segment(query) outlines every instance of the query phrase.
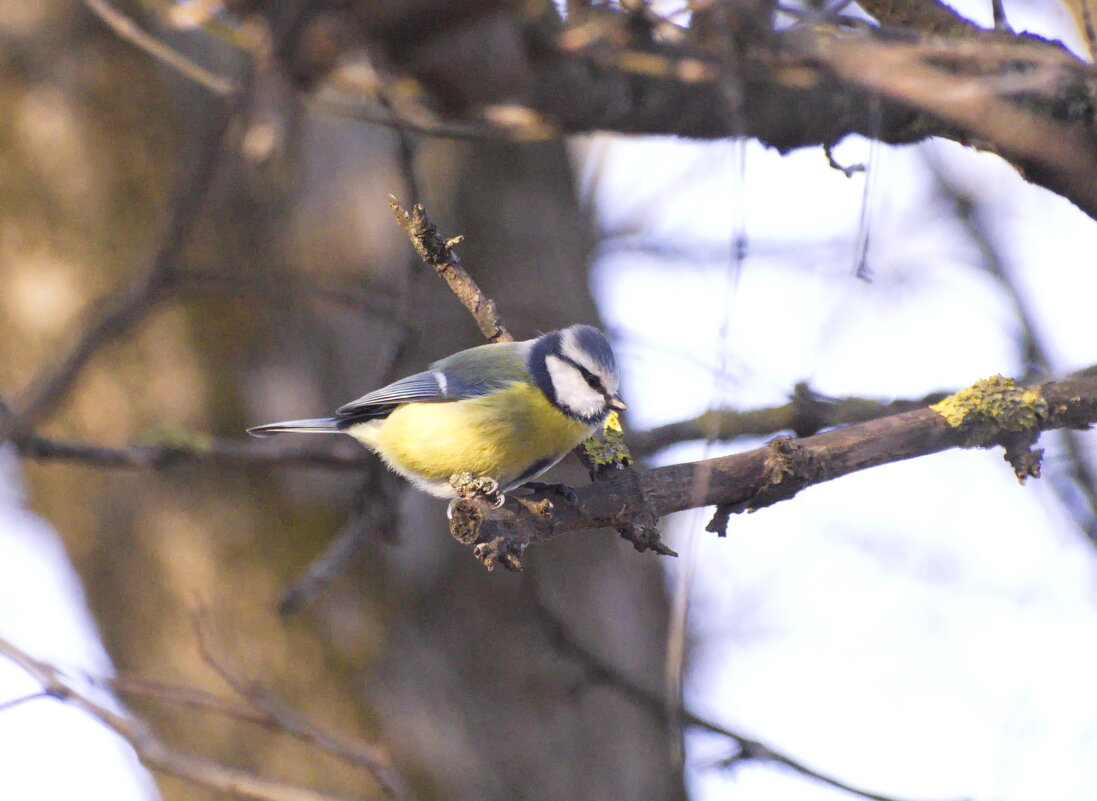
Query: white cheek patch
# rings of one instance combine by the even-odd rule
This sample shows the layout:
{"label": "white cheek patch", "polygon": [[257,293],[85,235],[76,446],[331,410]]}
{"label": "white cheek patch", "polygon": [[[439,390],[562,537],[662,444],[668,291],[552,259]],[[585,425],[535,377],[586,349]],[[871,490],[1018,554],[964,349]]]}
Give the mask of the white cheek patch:
{"label": "white cheek patch", "polygon": [[581,417],[588,418],[601,414],[605,408],[605,400],[601,394],[589,386],[580,371],[555,355],[549,354],[546,358],[545,364],[556,392],[556,399],[558,404]]}

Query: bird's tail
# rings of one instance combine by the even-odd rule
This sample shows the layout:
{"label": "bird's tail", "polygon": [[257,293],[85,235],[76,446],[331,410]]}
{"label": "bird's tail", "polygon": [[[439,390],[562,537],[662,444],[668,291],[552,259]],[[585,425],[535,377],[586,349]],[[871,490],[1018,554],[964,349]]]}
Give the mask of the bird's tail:
{"label": "bird's tail", "polygon": [[247,429],[247,433],[258,438],[264,438],[283,433],[341,433],[343,429],[338,425],[342,421],[338,418],[318,418],[287,421],[256,426]]}

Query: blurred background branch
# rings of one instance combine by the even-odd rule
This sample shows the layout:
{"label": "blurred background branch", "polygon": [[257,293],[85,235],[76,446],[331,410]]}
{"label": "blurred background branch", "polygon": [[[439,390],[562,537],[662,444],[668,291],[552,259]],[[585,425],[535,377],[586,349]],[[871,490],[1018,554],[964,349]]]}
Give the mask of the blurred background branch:
{"label": "blurred background branch", "polygon": [[[396,126],[406,147],[409,132],[440,132],[447,125],[471,125],[483,135],[525,139],[598,130],[714,138],[745,134],[782,150],[834,143],[853,132],[891,143],[907,143],[939,135],[997,151],[1031,180],[1069,198],[1092,216],[1097,215],[1097,160],[1092,158],[1092,70],[1055,42],[1002,29],[984,30],[937,3],[878,4],[865,6],[884,25],[903,25],[908,39],[902,42],[869,25],[851,26],[834,14],[773,31],[774,6],[763,3],[732,37],[736,59],[729,58],[728,42],[718,34],[723,5],[715,2],[694,10],[686,23],[674,24],[644,3],[618,9],[608,6],[583,8],[562,19],[550,2],[525,7],[457,6],[433,17],[408,9],[362,2],[337,7],[305,4],[294,20],[294,41],[271,52],[301,91],[323,98],[326,85],[352,86],[357,102],[373,100],[380,112],[369,116]],[[133,41],[135,26],[124,24],[117,11],[97,0],[90,7]],[[140,45],[179,68],[189,60],[145,39]],[[224,14],[204,13],[183,17],[187,26],[224,24]],[[328,110],[341,111],[340,101],[322,99]],[[180,13],[166,6],[163,13],[179,22]],[[236,19],[249,21],[263,13],[252,11]]]}
{"label": "blurred background branch", "polygon": [[[339,797],[258,776],[176,750],[166,745],[145,725],[134,717],[112,709],[108,700],[95,698],[53,665],[36,659],[5,639],[0,638],[0,654],[13,662],[40,682],[45,696],[80,708],[129,743],[148,767],[230,795],[262,801],[339,801]],[[283,712],[275,714],[265,705],[256,704],[254,697],[248,700],[265,715],[263,723],[276,729],[289,732],[324,750],[347,758],[353,750],[345,744]],[[235,708],[202,698],[202,707],[238,717]],[[376,766],[360,757],[365,751],[355,745],[356,762],[376,772]],[[187,695],[188,703],[198,702],[195,696]],[[166,694],[159,687],[157,693],[162,697]]]}

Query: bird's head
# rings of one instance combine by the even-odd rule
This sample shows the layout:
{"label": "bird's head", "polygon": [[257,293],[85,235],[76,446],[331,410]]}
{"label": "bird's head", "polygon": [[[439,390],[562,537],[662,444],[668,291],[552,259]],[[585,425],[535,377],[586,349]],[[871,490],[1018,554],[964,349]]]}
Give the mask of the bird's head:
{"label": "bird's head", "polygon": [[626,409],[625,404],[618,395],[619,373],[612,349],[605,335],[597,329],[586,325],[576,325],[565,329],[548,333],[535,340],[529,354],[529,368],[538,387],[553,405],[570,417],[592,425],[599,423],[610,411]]}

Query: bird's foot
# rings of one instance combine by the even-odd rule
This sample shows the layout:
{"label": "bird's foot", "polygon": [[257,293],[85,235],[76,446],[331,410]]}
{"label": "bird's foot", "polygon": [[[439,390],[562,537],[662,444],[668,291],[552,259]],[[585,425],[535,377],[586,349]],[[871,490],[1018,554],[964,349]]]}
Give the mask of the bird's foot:
{"label": "bird's foot", "polygon": [[[506,502],[505,494],[500,491],[498,482],[494,479],[487,476],[477,476],[467,472],[455,474],[450,477],[449,483],[456,493],[459,499],[480,499],[492,504],[496,508],[500,508]],[[452,517],[453,504],[451,503],[448,515]]]}

